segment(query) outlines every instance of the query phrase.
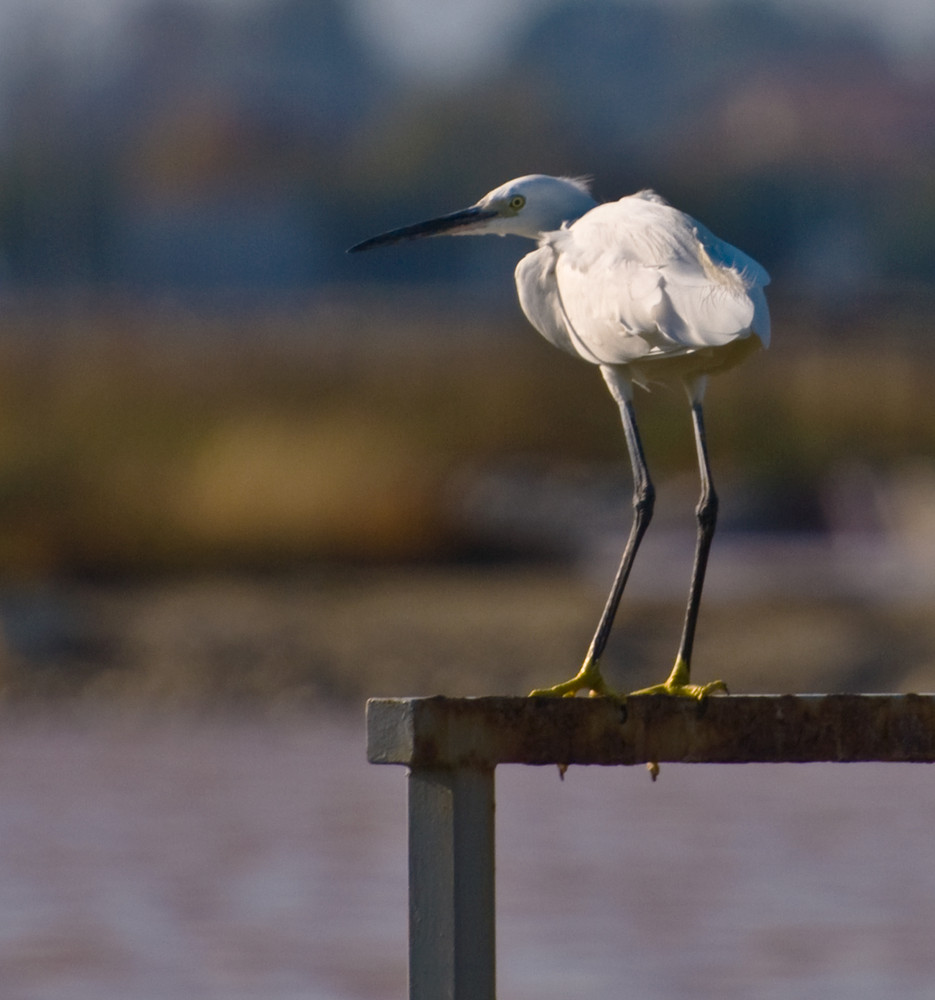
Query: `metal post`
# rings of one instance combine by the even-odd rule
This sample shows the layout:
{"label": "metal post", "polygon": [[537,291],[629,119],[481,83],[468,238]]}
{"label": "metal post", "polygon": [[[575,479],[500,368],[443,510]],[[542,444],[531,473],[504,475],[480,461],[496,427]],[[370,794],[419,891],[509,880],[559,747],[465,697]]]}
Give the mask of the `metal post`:
{"label": "metal post", "polygon": [[409,911],[410,917],[409,1000],[495,1000],[495,919],[494,768],[460,767],[451,769],[415,767],[409,773]]}
{"label": "metal post", "polygon": [[625,766],[650,762],[729,763],[833,761],[935,762],[935,695],[899,695],[802,695],[718,696],[699,701],[662,695],[631,696],[624,705],[606,698],[372,699],[368,704],[368,759],[373,763],[409,766],[410,964],[410,1000],[495,1000],[495,943],[494,770],[499,763]]}

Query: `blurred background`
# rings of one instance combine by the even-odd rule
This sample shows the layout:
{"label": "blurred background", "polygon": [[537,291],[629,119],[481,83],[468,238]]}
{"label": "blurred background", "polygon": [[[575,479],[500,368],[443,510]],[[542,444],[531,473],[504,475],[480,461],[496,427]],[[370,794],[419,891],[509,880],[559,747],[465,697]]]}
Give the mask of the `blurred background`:
{"label": "blurred background", "polygon": [[[364,696],[519,694],[570,675],[588,645],[630,524],[629,468],[616,410],[595,369],[555,350],[529,327],[516,304],[511,270],[529,245],[517,239],[430,241],[347,258],[345,248],[379,231],[465,206],[509,178],[531,172],[588,176],[602,201],[650,186],[769,269],[774,347],[711,384],[706,413],[721,508],[693,665],[699,682],[723,677],[734,691],[932,690],[935,675],[935,5],[920,0],[0,0],[0,900],[0,989],[13,1000],[161,997],[380,997],[405,993],[405,839],[402,785],[364,764],[360,709]],[[564,786],[524,775],[504,800],[503,891],[501,978],[515,996],[606,995],[628,975],[645,996],[717,997],[932,996],[932,899],[912,861],[931,828],[899,808],[925,792],[878,770],[841,794],[838,773],[800,769],[769,782],[667,770],[650,797],[636,772],[599,779],[627,783],[628,798],[600,796],[574,768]],[[680,390],[658,389],[636,399],[658,505],[604,662],[621,689],[661,681],[672,665],[691,565],[697,480],[689,417]],[[613,802],[589,842],[571,822],[597,805]],[[589,952],[560,914],[589,905]],[[581,867],[623,841],[634,849],[614,869]],[[654,867],[661,828],[671,840],[663,872]],[[709,849],[702,858],[688,850],[683,828]],[[623,953],[613,928],[631,920]]]}
{"label": "blurred background", "polygon": [[[504,180],[530,171],[590,176],[601,200],[649,186],[761,261],[773,275],[774,349],[714,383],[708,400],[711,446],[723,508],[700,637],[698,669],[731,675],[738,690],[916,688],[935,677],[930,607],[935,585],[935,407],[930,317],[935,291],[935,12],[920,0],[852,3],[632,0],[422,3],[417,0],[8,0],[0,6],[0,667],[8,696],[76,693],[251,698],[414,693],[519,693],[567,672],[586,648],[629,523],[628,463],[616,412],[594,369],[554,351],[526,324],[515,301],[511,268],[529,246],[519,239],[430,242],[347,258],[346,246],[383,229],[466,205]],[[688,416],[678,391],[661,389],[637,400],[660,506],[608,659],[626,688],[667,671],[690,567],[696,476]]]}

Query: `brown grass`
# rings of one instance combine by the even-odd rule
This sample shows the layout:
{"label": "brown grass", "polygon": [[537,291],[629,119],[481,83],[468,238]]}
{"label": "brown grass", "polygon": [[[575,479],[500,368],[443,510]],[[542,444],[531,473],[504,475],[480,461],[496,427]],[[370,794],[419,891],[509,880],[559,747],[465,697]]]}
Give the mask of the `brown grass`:
{"label": "brown grass", "polygon": [[[11,574],[282,566],[319,559],[394,560],[451,555],[467,544],[451,508],[448,486],[454,473],[522,455],[550,462],[625,459],[616,413],[593,368],[557,353],[517,320],[463,317],[451,324],[421,308],[359,302],[354,306],[317,306],[291,313],[205,320],[184,313],[96,308],[12,312],[0,345],[0,571]],[[709,395],[709,435],[720,475],[806,484],[842,458],[883,464],[907,457],[935,455],[935,357],[909,321],[865,323],[861,329],[811,328],[789,316],[777,315],[775,348],[715,382]],[[663,390],[639,397],[646,448],[655,473],[691,468],[694,456],[681,393]]]}

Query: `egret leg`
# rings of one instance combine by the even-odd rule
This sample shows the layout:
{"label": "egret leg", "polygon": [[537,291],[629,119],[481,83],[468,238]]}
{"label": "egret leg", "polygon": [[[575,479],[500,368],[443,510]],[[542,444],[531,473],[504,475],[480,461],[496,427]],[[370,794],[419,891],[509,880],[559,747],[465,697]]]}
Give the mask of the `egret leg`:
{"label": "egret leg", "polygon": [[632,404],[632,385],[626,376],[609,367],[602,367],[601,370],[610,391],[619,407],[632,468],[633,482],[633,518],[626,546],[596,631],[581,669],[573,678],[552,687],[534,690],[530,696],[574,696],[578,691],[587,690],[592,696],[599,695],[619,697],[606,683],[599,668],[599,661],[608,640],[616,613],[638,549],[652,518],[655,494],[645,459]]}
{"label": "egret leg", "polygon": [[718,500],[711,478],[701,400],[693,397],[691,408],[701,481],[701,495],[696,508],[697,538],[694,562],[681,640],[675,664],[669,677],[664,683],[635,692],[635,694],[666,694],[702,698],[715,691],[728,692],[725,683],[719,680],[703,685],[690,684],[690,663],[708,558],[717,520]]}

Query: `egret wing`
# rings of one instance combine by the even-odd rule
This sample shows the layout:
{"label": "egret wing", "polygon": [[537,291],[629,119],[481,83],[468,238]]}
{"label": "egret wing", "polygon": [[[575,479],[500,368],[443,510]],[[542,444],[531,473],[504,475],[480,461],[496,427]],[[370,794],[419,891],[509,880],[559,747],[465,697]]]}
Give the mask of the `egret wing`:
{"label": "egret wing", "polygon": [[519,302],[528,320],[543,337],[555,346],[574,354],[578,353],[572,341],[561,303],[555,274],[556,254],[552,246],[545,243],[536,250],[523,257],[516,266],[515,279]]}
{"label": "egret wing", "polygon": [[553,315],[558,311],[576,353],[599,363],[620,364],[651,356],[675,355],[720,346],[754,331],[765,340],[768,335],[768,315],[760,286],[769,281],[765,271],[748,256],[713,236],[693,220],[648,192],[596,207],[571,226],[544,237],[554,256],[553,267],[557,298],[551,308]]}

